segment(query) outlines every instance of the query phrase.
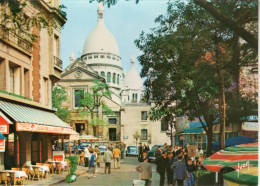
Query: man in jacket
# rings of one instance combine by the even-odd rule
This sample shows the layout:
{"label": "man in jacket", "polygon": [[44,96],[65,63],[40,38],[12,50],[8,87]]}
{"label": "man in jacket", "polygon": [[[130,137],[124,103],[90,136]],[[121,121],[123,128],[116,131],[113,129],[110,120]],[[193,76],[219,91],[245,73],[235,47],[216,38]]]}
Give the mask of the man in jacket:
{"label": "man in jacket", "polygon": [[110,152],[109,148],[108,146],[104,154],[103,160],[105,164],[105,169],[104,173],[106,174],[107,169],[108,170],[108,174],[111,174],[111,160],[113,156],[111,150]]}
{"label": "man in jacket", "polygon": [[124,153],[125,149],[125,145],[122,141],[120,148],[121,152],[121,159],[124,159]]}
{"label": "man in jacket", "polygon": [[97,155],[97,165],[100,169],[101,156],[101,152],[97,145],[96,144],[94,152],[95,151]]}
{"label": "man in jacket", "polygon": [[[118,147],[117,145],[113,151],[114,164],[115,170],[116,168],[116,166],[119,170],[120,168],[120,158],[121,152]],[[117,163],[117,166],[116,165]]]}
{"label": "man in jacket", "polygon": [[188,177],[189,177],[188,173],[186,169],[186,166],[182,159],[183,159],[183,156],[178,156],[178,161],[174,162],[174,165],[173,163],[172,167],[174,170],[174,180],[176,180],[178,185],[179,186],[183,186],[184,182],[184,180]]}
{"label": "man in jacket", "polygon": [[89,145],[87,145],[84,150],[84,155],[85,167],[88,167],[89,159],[91,154],[89,152]]}
{"label": "man in jacket", "polygon": [[174,184],[173,183],[173,169],[171,167],[174,162],[173,153],[169,151],[167,152],[167,156],[169,159],[169,163],[167,167],[167,179],[168,185]]}
{"label": "man in jacket", "polygon": [[167,170],[168,165],[169,167],[170,162],[168,157],[167,156],[167,151],[163,151],[162,154],[163,155],[159,157],[156,161],[157,166],[156,170],[160,175],[160,186],[163,186],[164,185],[165,177],[165,173]]}
{"label": "man in jacket", "polygon": [[156,160],[160,157],[162,156],[162,152],[161,147],[160,145],[155,152],[155,156]]}
{"label": "man in jacket", "polygon": [[139,152],[138,156],[138,160],[141,161],[143,160],[143,156],[142,155],[143,151],[143,147],[141,142],[138,148],[138,152]]}
{"label": "man in jacket", "polygon": [[151,164],[148,163],[148,157],[145,157],[144,162],[140,163],[139,164],[136,168],[137,171],[140,172],[140,179],[145,181],[145,186],[148,186],[149,183],[151,178],[152,178],[152,169]]}

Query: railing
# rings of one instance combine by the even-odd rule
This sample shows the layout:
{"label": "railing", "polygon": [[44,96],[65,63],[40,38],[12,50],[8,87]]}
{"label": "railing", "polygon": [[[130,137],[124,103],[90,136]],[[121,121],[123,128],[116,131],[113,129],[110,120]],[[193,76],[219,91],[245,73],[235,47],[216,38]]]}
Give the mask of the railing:
{"label": "railing", "polygon": [[30,53],[32,52],[32,44],[24,39],[13,32],[9,31],[0,30],[0,39],[9,41],[12,44],[21,48],[26,51]]}
{"label": "railing", "polygon": [[62,60],[55,56],[53,56],[54,64],[55,65],[61,69],[62,69]]}

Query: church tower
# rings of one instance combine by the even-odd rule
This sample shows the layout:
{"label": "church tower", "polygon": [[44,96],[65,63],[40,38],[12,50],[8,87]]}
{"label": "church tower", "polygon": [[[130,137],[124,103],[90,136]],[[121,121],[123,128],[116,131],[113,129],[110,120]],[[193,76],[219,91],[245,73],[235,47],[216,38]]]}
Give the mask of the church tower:
{"label": "church tower", "polygon": [[121,103],[120,94],[122,87],[122,72],[121,59],[118,47],[117,42],[114,37],[111,33],[106,27],[104,21],[104,8],[102,3],[98,3],[97,17],[98,17],[96,26],[86,39],[83,50],[82,57],[81,55],[82,60],[101,76],[105,78],[107,84],[109,84],[110,90],[114,92],[114,95],[112,95],[112,99],[116,102],[120,104]]}

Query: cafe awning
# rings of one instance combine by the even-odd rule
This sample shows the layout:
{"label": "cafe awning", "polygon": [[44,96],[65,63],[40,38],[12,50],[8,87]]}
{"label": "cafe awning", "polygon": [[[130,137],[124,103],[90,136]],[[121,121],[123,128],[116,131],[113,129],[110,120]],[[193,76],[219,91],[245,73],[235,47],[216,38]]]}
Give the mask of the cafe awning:
{"label": "cafe awning", "polygon": [[71,126],[64,122],[54,114],[54,113],[34,108],[28,106],[20,105],[15,103],[11,103],[6,101],[0,101],[0,111],[11,118],[16,122],[16,131],[27,131],[36,132],[51,133],[68,134],[72,134],[72,130],[73,131]]}

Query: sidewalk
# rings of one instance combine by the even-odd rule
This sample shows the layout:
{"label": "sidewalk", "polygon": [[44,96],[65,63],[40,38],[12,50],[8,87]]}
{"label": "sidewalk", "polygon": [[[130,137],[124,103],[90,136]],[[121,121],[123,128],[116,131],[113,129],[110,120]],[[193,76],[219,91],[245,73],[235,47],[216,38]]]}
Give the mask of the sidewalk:
{"label": "sidewalk", "polygon": [[[50,186],[55,185],[62,183],[65,183],[66,181],[66,176],[68,175],[68,171],[64,171],[60,174],[50,174],[48,178],[45,179],[45,178],[40,181],[34,180],[35,181],[30,181],[29,179],[29,182],[25,181],[25,185],[46,185]],[[83,175],[87,173],[86,170],[88,170],[87,167],[81,166],[78,165],[77,170],[76,172],[78,176],[79,176]]]}

